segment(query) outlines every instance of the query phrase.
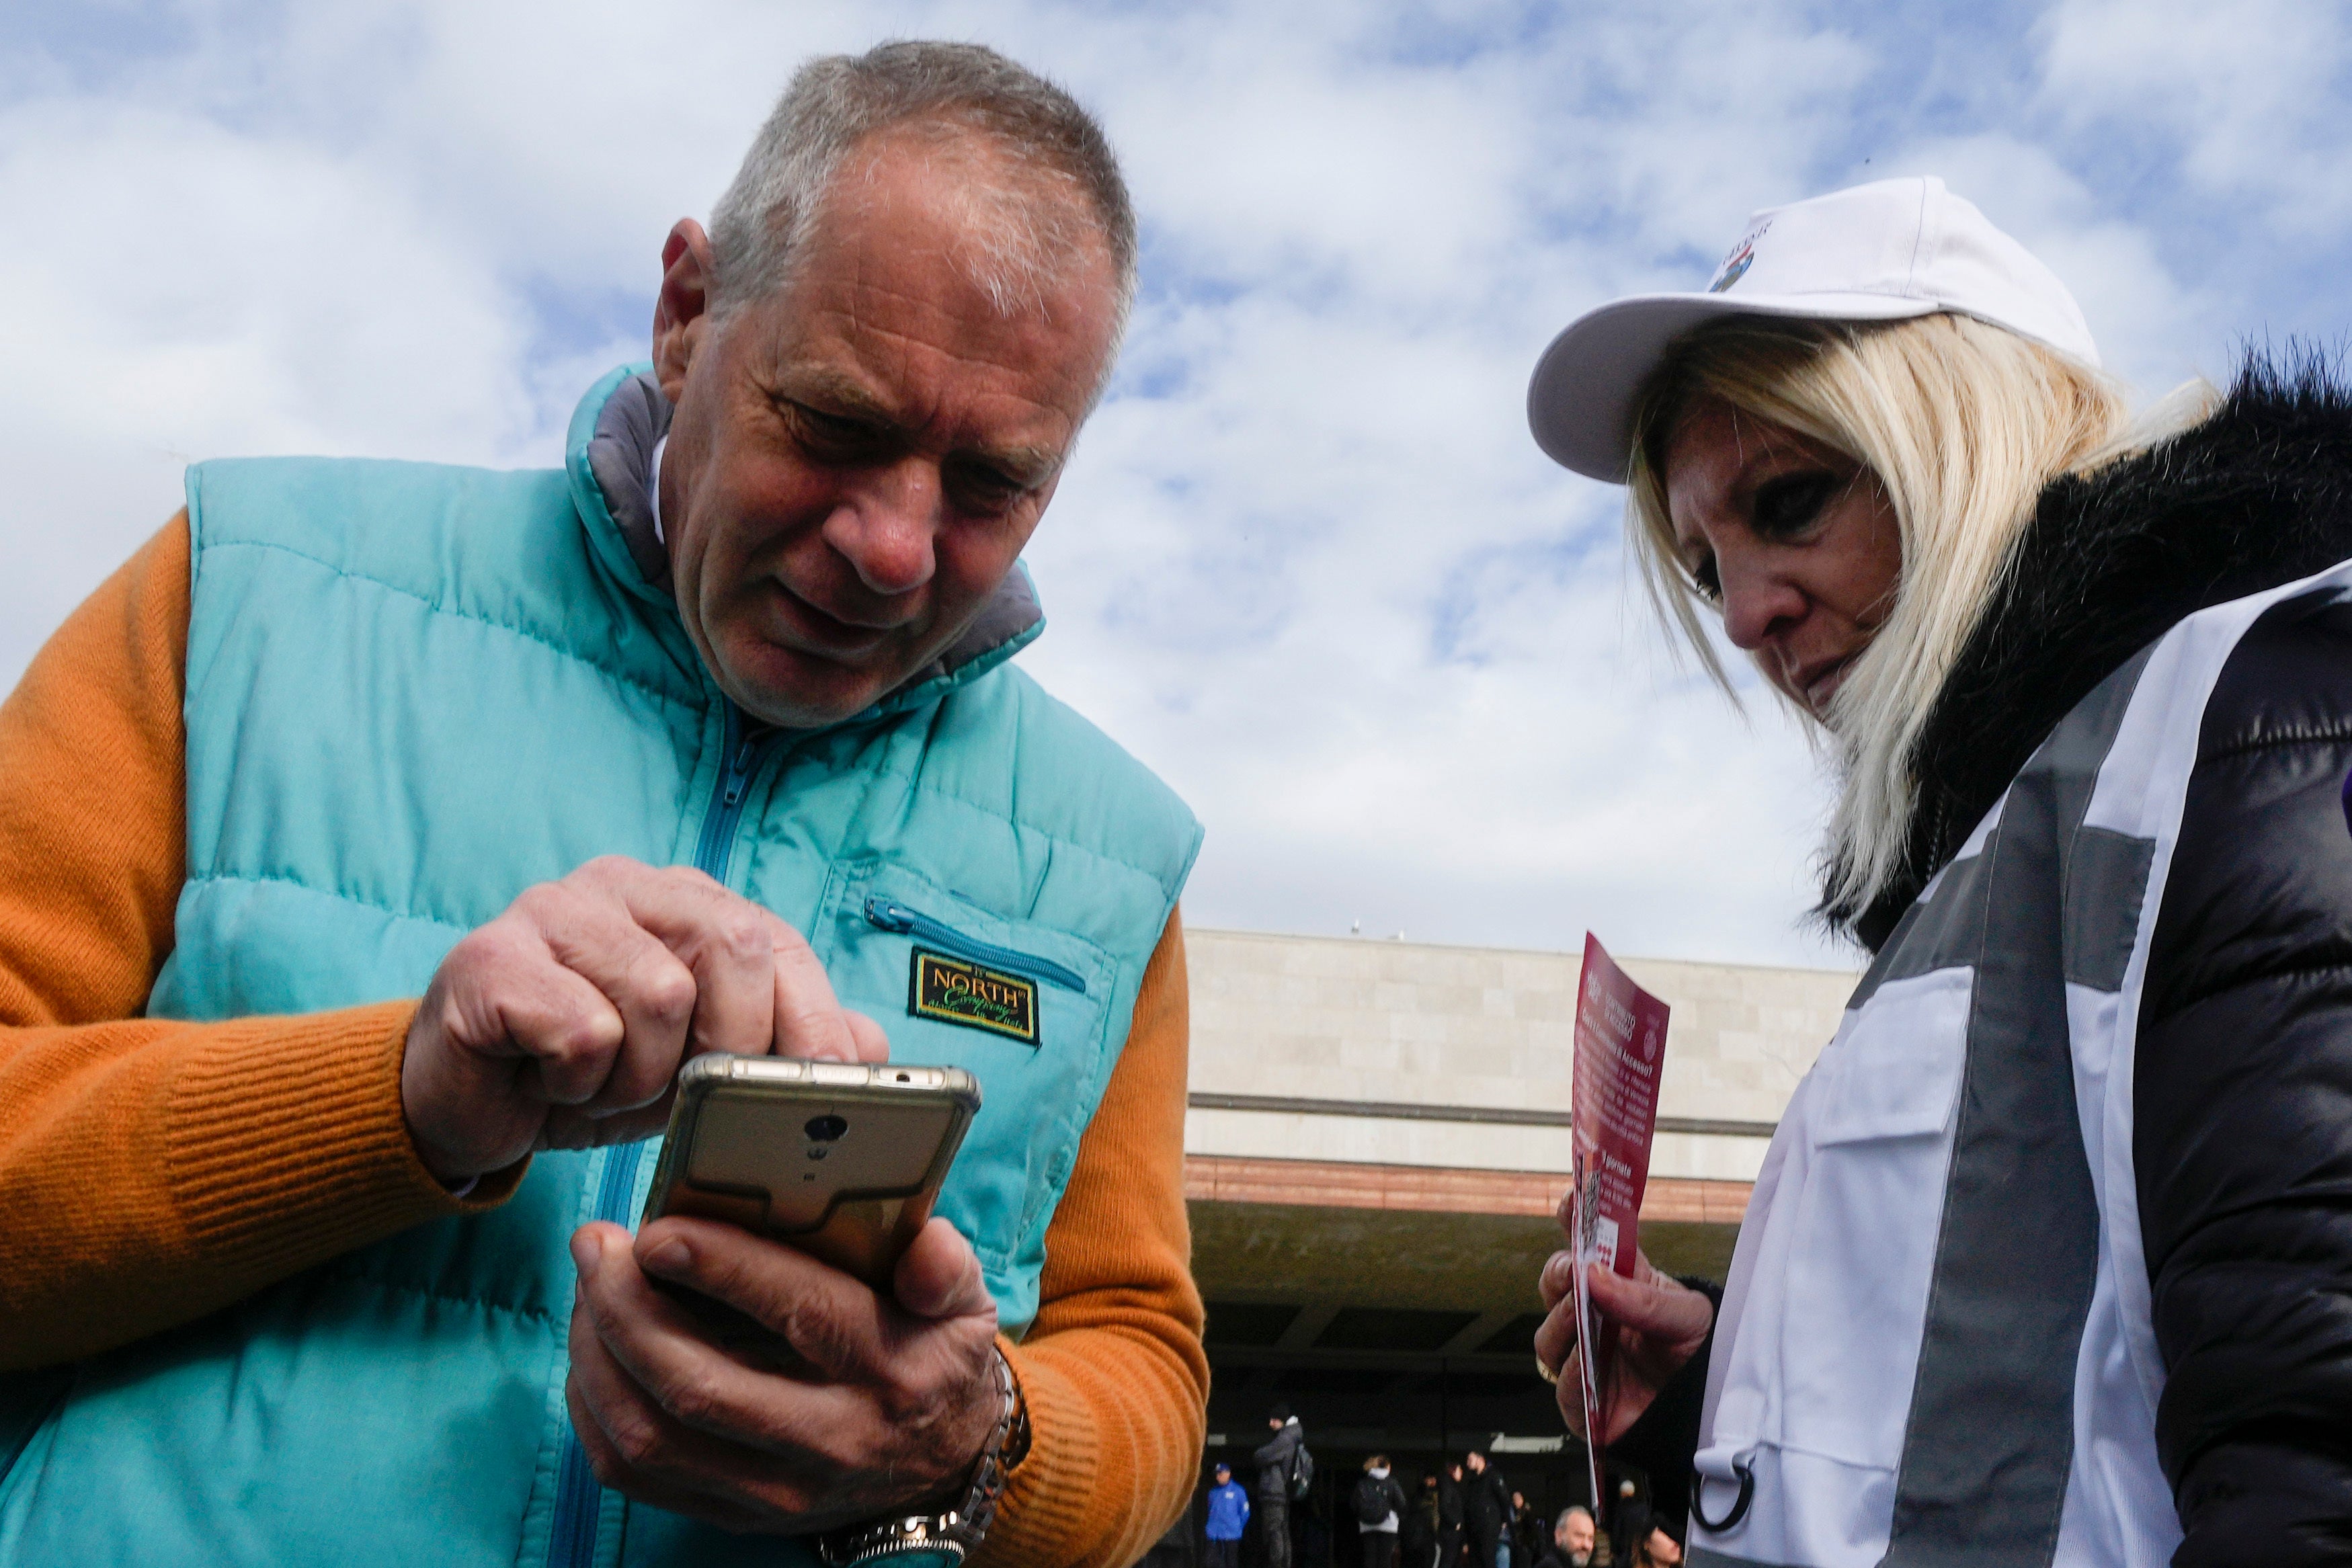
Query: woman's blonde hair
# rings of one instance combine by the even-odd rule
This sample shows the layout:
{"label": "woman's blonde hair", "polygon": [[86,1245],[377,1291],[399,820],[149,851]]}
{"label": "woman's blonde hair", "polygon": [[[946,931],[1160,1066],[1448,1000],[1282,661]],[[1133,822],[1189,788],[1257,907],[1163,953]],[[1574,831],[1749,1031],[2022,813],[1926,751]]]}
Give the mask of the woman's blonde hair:
{"label": "woman's blonde hair", "polygon": [[1706,597],[1686,573],[1666,504],[1663,453],[1682,412],[1699,397],[1717,398],[1739,413],[1794,431],[1861,464],[1882,484],[1898,525],[1903,566],[1884,622],[1832,699],[1823,737],[1837,766],[1840,789],[1825,847],[1825,913],[1834,921],[1863,911],[1905,869],[1918,742],[1937,695],[2003,579],[2043,487],[2062,475],[2088,471],[2210,413],[2213,390],[2194,382],[2135,423],[2116,381],[2011,331],[1961,315],[1940,313],[1895,322],[1853,323],[1733,318],[1701,328],[1678,342],[1647,382],[1636,409],[1628,500],[1628,527],[1654,602],[1727,693],[1732,688],[1698,616]]}

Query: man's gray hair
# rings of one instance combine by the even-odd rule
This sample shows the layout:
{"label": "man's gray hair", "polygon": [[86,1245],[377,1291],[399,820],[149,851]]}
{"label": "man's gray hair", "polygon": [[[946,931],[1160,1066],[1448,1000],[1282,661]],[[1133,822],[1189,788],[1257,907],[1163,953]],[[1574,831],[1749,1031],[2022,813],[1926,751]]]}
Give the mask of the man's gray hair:
{"label": "man's gray hair", "polygon": [[1016,171],[1010,182],[982,163],[968,184],[981,255],[973,280],[1002,311],[1041,301],[1092,227],[1106,243],[1117,278],[1114,344],[1134,298],[1138,245],[1132,202],[1108,140],[1094,119],[1063,89],[991,48],[969,44],[894,40],[859,56],[816,57],[799,68],[712,212],[713,310],[720,319],[788,282],[795,256],[814,232],[845,159],[865,139],[895,129],[923,136],[945,156],[995,152]]}
{"label": "man's gray hair", "polygon": [[1582,1504],[1570,1504],[1560,1512],[1555,1523],[1555,1531],[1564,1529],[1571,1517],[1580,1514],[1585,1516],[1588,1521],[1594,1521],[1597,1531],[1597,1521],[1591,1510]]}

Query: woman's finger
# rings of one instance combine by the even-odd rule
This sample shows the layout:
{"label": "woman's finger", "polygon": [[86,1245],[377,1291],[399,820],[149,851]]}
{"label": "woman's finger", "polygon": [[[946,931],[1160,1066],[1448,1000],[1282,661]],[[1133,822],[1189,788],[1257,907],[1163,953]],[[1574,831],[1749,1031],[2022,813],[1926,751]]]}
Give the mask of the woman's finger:
{"label": "woman's finger", "polygon": [[1535,1354],[1545,1367],[1566,1377],[1561,1371],[1577,1347],[1580,1336],[1576,1321],[1575,1302],[1571,1300],[1559,1302],[1538,1328],[1533,1343]]}
{"label": "woman's finger", "polygon": [[1713,1320],[1713,1305],[1706,1296],[1652,1270],[1650,1280],[1627,1279],[1596,1263],[1588,1267],[1587,1290],[1601,1317],[1625,1329],[1664,1343],[1695,1345],[1703,1340]]}

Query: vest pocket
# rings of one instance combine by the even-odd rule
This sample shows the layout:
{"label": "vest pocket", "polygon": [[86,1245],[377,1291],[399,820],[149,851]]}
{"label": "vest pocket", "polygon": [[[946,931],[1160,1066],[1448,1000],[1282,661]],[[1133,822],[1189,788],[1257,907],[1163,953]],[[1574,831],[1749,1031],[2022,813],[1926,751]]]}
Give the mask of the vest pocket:
{"label": "vest pocket", "polygon": [[1068,931],[998,914],[904,866],[872,861],[837,865],[811,938],[843,1004],[873,1016],[890,1037],[893,1061],[963,1067],[980,1082],[982,1103],[942,1193],[940,1211],[971,1240],[1004,1315],[1017,1327],[1032,1312],[1045,1224],[1075,1163],[1076,1145],[1099,1100],[1111,1063],[1108,1008],[1118,976],[1108,953]]}
{"label": "vest pocket", "polygon": [[1958,1102],[1972,991],[1972,970],[1956,967],[1885,985],[1866,1004],[1847,1034],[1824,1059],[1825,1071],[1811,1124],[1816,1147],[1941,1134],[1949,1129]]}
{"label": "vest pocket", "polygon": [[1973,971],[1959,967],[1883,986],[1823,1054],[1804,1099],[1803,1157],[1773,1197],[1774,1220],[1788,1226],[1782,1250],[1782,1322],[1776,1335],[1771,1419],[1758,1433],[1782,1447],[1858,1469],[1892,1471],[1899,1463],[1934,1265],[1973,992]]}

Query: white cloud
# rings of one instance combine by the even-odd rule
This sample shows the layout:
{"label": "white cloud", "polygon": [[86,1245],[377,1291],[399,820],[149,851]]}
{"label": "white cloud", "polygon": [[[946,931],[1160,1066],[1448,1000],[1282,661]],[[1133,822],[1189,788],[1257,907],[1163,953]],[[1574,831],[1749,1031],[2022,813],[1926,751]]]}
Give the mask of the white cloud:
{"label": "white cloud", "polygon": [[2263,203],[2265,228],[2304,242],[2338,235],[2352,212],[2352,127],[2344,112],[2352,78],[2352,17],[2342,5],[2297,0],[2238,0],[2221,6],[2193,0],[2062,0],[2043,18],[2044,97],[2058,112],[2081,124],[2160,130],[2179,143],[2181,171],[2192,183],[2233,206],[2249,196]]}
{"label": "white cloud", "polygon": [[5,299],[12,373],[0,380],[0,467],[13,476],[8,571],[0,582],[0,669],[12,674],[75,599],[179,507],[181,468],[195,457],[271,451],[414,452],[469,461],[492,461],[530,435],[520,388],[522,342],[509,290],[477,267],[425,212],[315,146],[247,135],[171,109],[48,99],[20,103],[0,116],[0,205],[20,217],[0,232],[0,299]]}

